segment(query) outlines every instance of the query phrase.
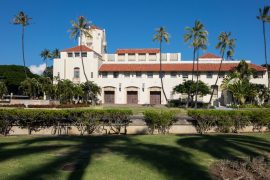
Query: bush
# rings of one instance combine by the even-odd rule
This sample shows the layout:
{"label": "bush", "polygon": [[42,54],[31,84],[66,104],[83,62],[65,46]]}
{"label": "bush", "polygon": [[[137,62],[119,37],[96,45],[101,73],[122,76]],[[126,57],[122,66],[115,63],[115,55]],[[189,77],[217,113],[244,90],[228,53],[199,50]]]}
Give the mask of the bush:
{"label": "bush", "polygon": [[52,104],[50,105],[28,105],[28,108],[72,108],[85,107],[89,107],[89,104],[64,104],[58,105]]}
{"label": "bush", "polygon": [[79,110],[72,109],[66,110],[59,110],[23,109],[0,109],[0,133],[4,135],[8,135],[13,125],[28,129],[28,134],[30,134],[34,131],[38,131],[41,129],[48,127],[53,127],[52,134],[62,134],[63,129],[67,132],[67,128],[72,125],[76,126],[82,135],[86,132],[89,134],[93,133],[97,127],[102,125],[105,126],[114,127],[116,130],[113,131],[119,134],[122,127],[126,127],[129,123],[129,118],[132,112],[128,110]]}
{"label": "bush", "polygon": [[132,115],[132,111],[130,110],[122,110],[110,109],[112,110],[107,110],[103,119],[102,118],[103,124],[104,125],[109,126],[111,130],[117,134],[120,134],[122,128],[124,128],[124,134],[128,133],[127,132],[126,128],[127,126],[130,122],[130,115]]}
{"label": "bush", "polygon": [[228,160],[222,160],[215,163],[210,167],[210,172],[214,180],[215,179],[265,179],[269,179],[270,173],[270,167],[267,161],[268,161],[267,158],[261,157],[254,157],[256,158],[252,158],[245,160],[240,160],[236,161]]}
{"label": "bush", "polygon": [[12,107],[21,108],[25,108],[25,105],[23,104],[3,104],[5,105],[0,105],[0,107]]}
{"label": "bush", "polygon": [[223,133],[232,132],[238,132],[239,130],[244,128],[249,125],[253,125],[254,129],[258,129],[260,130],[263,126],[267,126],[270,127],[270,110],[265,110],[257,109],[255,110],[190,110],[188,111],[188,115],[192,117],[195,121],[195,125],[198,132],[202,134],[215,127],[218,132],[225,132]]}
{"label": "bush", "polygon": [[176,116],[175,118],[176,112],[174,111],[166,111],[164,110],[162,111],[148,110],[143,113],[144,115],[144,122],[145,120],[147,127],[148,125],[149,133],[152,134],[153,134],[156,129],[158,130],[158,133],[164,134],[168,133],[170,128],[175,121],[176,123]]}

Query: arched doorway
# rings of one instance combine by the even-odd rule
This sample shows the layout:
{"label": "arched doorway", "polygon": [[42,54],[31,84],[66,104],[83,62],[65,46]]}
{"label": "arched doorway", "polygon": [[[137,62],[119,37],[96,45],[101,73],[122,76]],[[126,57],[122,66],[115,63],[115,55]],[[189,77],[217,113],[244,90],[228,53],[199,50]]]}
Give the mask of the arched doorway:
{"label": "arched doorway", "polygon": [[150,104],[161,104],[161,88],[159,87],[150,87],[149,90],[150,94],[149,98],[150,96]]}
{"label": "arched doorway", "polygon": [[138,89],[140,88],[136,87],[135,87],[131,86],[133,87],[128,87],[126,88],[127,96],[127,104],[138,104]]}
{"label": "arched doorway", "polygon": [[104,94],[104,104],[115,104],[115,87],[107,86],[109,87],[105,87],[103,88]]}

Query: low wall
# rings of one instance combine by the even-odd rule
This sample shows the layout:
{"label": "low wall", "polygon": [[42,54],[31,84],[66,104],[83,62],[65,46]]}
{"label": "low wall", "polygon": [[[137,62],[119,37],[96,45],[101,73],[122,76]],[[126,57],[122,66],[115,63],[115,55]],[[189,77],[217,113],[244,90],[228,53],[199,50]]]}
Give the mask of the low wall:
{"label": "low wall", "polygon": [[10,105],[19,104],[24,104],[25,106],[32,105],[52,105],[52,104],[56,105],[60,105],[60,102],[59,101],[43,100],[37,100],[21,99],[11,99],[9,103]]}
{"label": "low wall", "polygon": [[[170,128],[169,133],[174,134],[197,134],[196,128],[193,124],[193,119],[189,117],[185,117],[181,116],[182,117],[178,117],[178,121]],[[148,128],[142,118],[142,116],[132,116],[131,121],[131,122],[128,127],[127,125],[126,131],[127,129],[127,134],[148,134]],[[66,126],[61,128],[61,134],[64,135],[79,135],[80,133],[77,128],[76,126]],[[32,134],[35,135],[52,135],[55,133],[55,129],[52,127],[48,127],[35,132],[33,130]],[[14,135],[24,135],[28,134],[28,129],[25,128],[23,129],[17,126],[14,126],[9,134]],[[110,128],[105,126],[104,129],[101,128],[97,130],[94,134],[112,134],[114,133]],[[238,131],[241,133],[242,132],[254,132],[253,127],[254,126],[248,126]],[[268,131],[267,127],[263,127],[260,131]],[[208,133],[215,132],[215,128],[213,128],[207,132],[210,132]],[[124,127],[121,132],[122,133],[124,133]]]}

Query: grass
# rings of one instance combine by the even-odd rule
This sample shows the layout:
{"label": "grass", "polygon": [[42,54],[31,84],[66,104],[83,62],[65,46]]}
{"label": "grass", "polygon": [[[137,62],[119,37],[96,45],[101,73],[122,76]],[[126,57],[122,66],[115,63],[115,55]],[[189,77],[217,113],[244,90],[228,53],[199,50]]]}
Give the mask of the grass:
{"label": "grass", "polygon": [[132,110],[133,114],[136,115],[141,115],[144,111],[149,110],[171,110],[176,111],[178,115],[187,115],[187,110],[186,110],[182,108],[174,108],[170,107],[170,108],[165,106],[159,105],[161,106],[152,106],[134,105],[128,105],[124,104],[126,105],[110,105],[94,106],[89,108],[100,109],[125,109]]}
{"label": "grass", "polygon": [[[211,179],[208,170],[209,166],[215,161],[221,159],[232,159],[263,155],[269,156],[270,150],[270,133],[255,134],[229,135],[206,135],[202,136],[198,135],[183,136],[173,135],[164,136],[158,135],[152,136],[148,135],[132,136],[87,136],[83,137],[77,136],[50,137],[38,136],[20,136],[0,137],[0,175],[1,179],[118,179],[199,179]],[[61,170],[69,164],[73,165],[77,169],[74,171],[67,171]]]}

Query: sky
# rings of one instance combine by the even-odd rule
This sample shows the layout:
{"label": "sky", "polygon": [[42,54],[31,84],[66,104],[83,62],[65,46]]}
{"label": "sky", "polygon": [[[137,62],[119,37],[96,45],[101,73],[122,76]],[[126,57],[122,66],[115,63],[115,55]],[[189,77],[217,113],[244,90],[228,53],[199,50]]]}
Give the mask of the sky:
{"label": "sky", "polygon": [[[264,51],[262,29],[262,23],[255,18],[258,14],[258,9],[266,5],[270,5],[270,0],[102,0],[48,0],[44,1],[38,0],[0,0],[0,64],[13,64],[22,65],[21,40],[21,27],[12,24],[12,19],[19,11],[23,11],[31,18],[30,25],[26,27],[25,36],[25,53],[27,66],[41,67],[43,62],[40,53],[44,48],[51,49],[58,48],[63,49],[76,46],[77,42],[69,37],[68,29],[71,27],[71,20],[76,20],[77,17],[83,15],[94,24],[106,30],[108,49],[108,53],[113,53],[119,48],[153,48],[158,47],[158,43],[152,41],[153,36],[157,27],[164,26],[170,35],[170,42],[163,45],[164,52],[180,52],[182,56],[182,60],[192,60],[192,50],[189,45],[184,43],[183,38],[185,31],[185,27],[194,25],[194,20],[200,20],[205,26],[209,34],[209,39],[208,48],[205,52],[210,52],[219,55],[219,51],[215,47],[218,35],[222,32],[231,32],[233,37],[237,39],[234,59],[246,59],[258,64],[264,64]],[[269,25],[267,25],[267,41],[270,47],[270,33]]]}

